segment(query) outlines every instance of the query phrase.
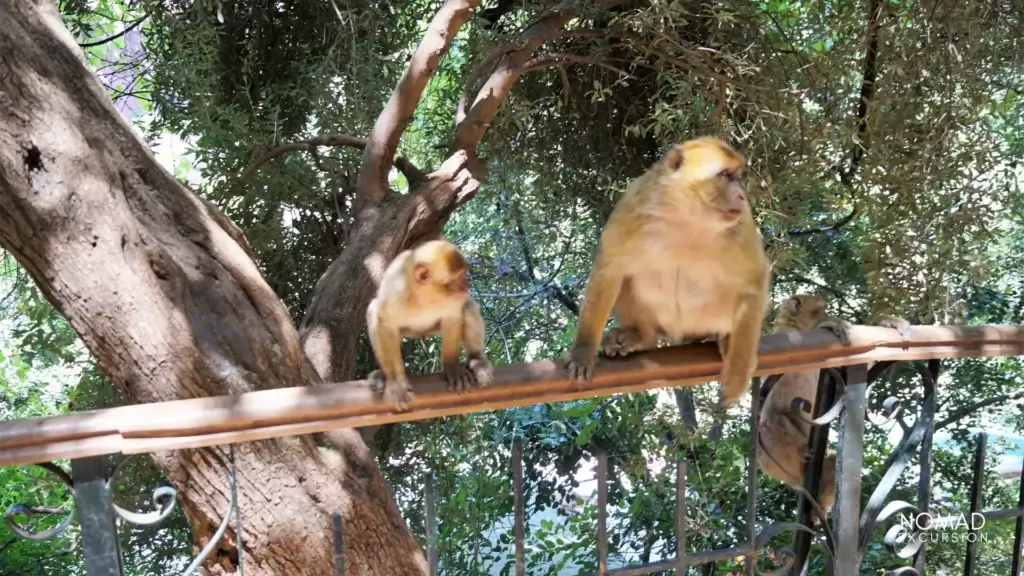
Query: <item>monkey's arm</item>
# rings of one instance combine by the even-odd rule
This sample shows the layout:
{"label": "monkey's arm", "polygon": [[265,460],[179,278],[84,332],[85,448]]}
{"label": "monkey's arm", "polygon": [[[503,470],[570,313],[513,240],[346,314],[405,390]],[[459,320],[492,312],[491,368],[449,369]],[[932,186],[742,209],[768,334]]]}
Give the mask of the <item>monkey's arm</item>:
{"label": "monkey's arm", "polygon": [[604,250],[600,250],[586,285],[578,325],[575,343],[569,357],[569,379],[573,382],[590,381],[597,350],[607,320],[621,289],[623,277],[620,273],[615,271]]}
{"label": "monkey's arm", "polygon": [[849,322],[841,318],[829,316],[816,323],[815,328],[819,328],[828,330],[835,334],[843,346],[851,346],[851,341],[849,333],[852,326]]}
{"label": "monkey's arm", "polygon": [[911,325],[909,321],[899,317],[882,314],[876,316],[872,323],[873,324],[880,327],[886,327],[896,329],[903,339],[905,340],[909,339]]}
{"label": "monkey's arm", "polygon": [[440,323],[442,342],[441,356],[443,373],[450,389],[460,391],[468,390],[472,379],[472,374],[459,361],[459,347],[463,339],[463,315],[456,316],[445,316],[441,318]]}
{"label": "monkey's arm", "polygon": [[[412,398],[411,387],[406,375],[404,363],[401,356],[401,336],[397,327],[387,322],[382,321],[380,313],[381,303],[376,299],[367,307],[367,327],[372,350],[384,375],[383,392],[385,399],[393,404],[398,411],[405,411],[408,407],[408,401]],[[375,387],[379,386],[380,382],[375,382],[377,375],[371,374],[371,382]]]}
{"label": "monkey's arm", "polygon": [[493,368],[486,356],[485,349],[485,326],[479,304],[470,298],[466,304],[463,314],[463,341],[467,354],[468,366],[479,386],[488,386],[493,379]]}
{"label": "monkey's arm", "polygon": [[721,377],[720,406],[728,406],[734,403],[748,390],[752,374],[756,366],[757,351],[766,304],[765,294],[752,290],[741,293],[738,300],[736,316],[732,330],[728,336]]}

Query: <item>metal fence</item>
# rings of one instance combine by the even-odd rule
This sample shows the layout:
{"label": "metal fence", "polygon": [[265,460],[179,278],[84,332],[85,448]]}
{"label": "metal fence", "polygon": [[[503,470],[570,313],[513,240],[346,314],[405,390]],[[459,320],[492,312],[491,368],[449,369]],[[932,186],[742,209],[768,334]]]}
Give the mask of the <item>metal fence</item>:
{"label": "metal fence", "polygon": [[[912,363],[920,378],[922,396],[919,411],[912,427],[903,422],[904,407],[894,397],[884,400],[880,417],[868,415],[868,399],[874,382],[894,364],[859,365],[821,370],[809,443],[811,457],[807,462],[795,520],[757,525],[757,442],[751,441],[747,465],[747,532],[745,541],[728,548],[687,552],[687,460],[676,461],[675,557],[645,564],[608,569],[608,456],[597,454],[597,576],[633,576],[671,571],[680,576],[695,566],[743,556],[745,575],[805,575],[813,545],[820,550],[829,574],[844,576],[860,574],[861,561],[878,528],[890,523],[881,541],[896,558],[909,559],[911,564],[887,571],[887,576],[925,575],[926,535],[967,518],[994,521],[1017,519],[1011,575],[1022,575],[1022,539],[1024,535],[1024,469],[1019,480],[1020,495],[1017,508],[983,511],[982,492],[988,436],[978,433],[969,509],[955,516],[930,517],[932,450],[939,360]],[[39,465],[51,472],[71,490],[82,535],[83,552],[88,576],[122,576],[122,565],[115,519],[138,525],[154,525],[168,516],[177,502],[174,488],[159,487],[152,496],[159,509],[150,513],[133,513],[118,506],[111,497],[111,483],[125,456],[83,458],[72,461],[70,474],[51,464]],[[885,463],[880,480],[861,510],[863,443],[866,424],[883,425],[898,420],[906,432]],[[512,455],[514,498],[514,569],[517,576],[528,574],[525,551],[526,521],[521,440],[514,441]],[[832,423],[838,426],[835,512],[830,523],[809,495],[816,494]],[[233,517],[240,552],[243,527],[238,513],[233,448],[230,465],[231,503],[218,530],[183,574],[191,576],[217,546]],[[9,509],[3,518],[17,538],[39,541],[54,538],[70,525],[70,514],[54,527],[36,532],[22,524],[33,516],[32,508],[20,504]],[[438,573],[437,519],[433,476],[425,478],[426,553],[431,575]],[[890,494],[915,454],[919,456],[920,478],[916,504],[890,499]],[[761,400],[779,376],[772,376],[763,384],[755,378],[751,392],[750,430],[757,431]],[[793,532],[792,546],[770,551],[777,564],[769,569],[758,569],[758,556],[777,536]],[[344,576],[344,544],[341,515],[333,515],[335,576]],[[965,549],[964,576],[977,575],[977,526],[971,523]],[[892,520],[897,516],[915,518],[910,527]],[[244,573],[243,558],[239,551],[239,575]],[[800,400],[794,402],[793,410],[800,410]],[[822,522],[811,523],[816,514]]]}

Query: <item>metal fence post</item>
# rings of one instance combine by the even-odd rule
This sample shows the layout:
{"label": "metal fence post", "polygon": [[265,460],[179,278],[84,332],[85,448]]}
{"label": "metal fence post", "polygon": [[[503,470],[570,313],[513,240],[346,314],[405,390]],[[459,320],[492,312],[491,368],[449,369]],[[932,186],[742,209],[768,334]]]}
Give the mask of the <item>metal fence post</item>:
{"label": "metal fence post", "polygon": [[426,521],[425,525],[428,569],[430,576],[436,576],[438,571],[437,528],[436,524],[434,476],[432,472],[427,472],[425,479],[425,511]]}
{"label": "metal fence post", "polygon": [[122,576],[122,566],[112,501],[107,485],[106,473],[108,468],[105,456],[71,460],[71,475],[74,487],[74,500],[81,532],[84,558],[87,576]]}
{"label": "metal fence post", "polygon": [[981,512],[985,462],[987,451],[987,434],[983,432],[978,432],[977,439],[974,467],[974,474],[971,492],[970,516],[971,520],[967,536],[967,546],[964,565],[964,576],[973,576],[976,570],[977,542],[978,537],[977,532],[974,528],[974,522],[975,514]]}
{"label": "metal fence post", "polygon": [[846,384],[844,392],[844,410],[840,427],[836,463],[836,554],[836,573],[840,575],[852,575],[860,573],[859,533],[863,446],[867,405],[867,365],[861,364],[848,367],[846,371]]}
{"label": "metal fence post", "polygon": [[525,507],[524,502],[522,442],[521,438],[516,438],[513,442],[513,458],[514,520],[515,556],[515,570],[516,576],[525,576]]}

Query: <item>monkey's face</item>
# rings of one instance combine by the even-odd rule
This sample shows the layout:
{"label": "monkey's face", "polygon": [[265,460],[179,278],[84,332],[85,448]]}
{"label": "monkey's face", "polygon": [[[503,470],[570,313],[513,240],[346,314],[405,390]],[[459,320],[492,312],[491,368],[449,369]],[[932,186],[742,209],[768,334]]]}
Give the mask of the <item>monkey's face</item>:
{"label": "monkey's face", "polygon": [[690,191],[692,195],[699,199],[708,212],[707,216],[730,226],[751,212],[742,178],[746,159],[722,141],[714,138],[701,138],[672,147],[664,159],[664,165],[669,179],[675,181],[674,185]]}
{"label": "monkey's face", "polygon": [[792,324],[806,330],[810,329],[827,316],[825,300],[816,296],[805,294],[800,294],[790,297],[786,303],[785,309],[787,314],[792,320]]}
{"label": "monkey's face", "polygon": [[416,264],[413,271],[413,279],[417,287],[418,301],[425,305],[432,306],[442,306],[447,303],[458,301],[464,301],[468,295],[468,282],[467,269],[463,267],[453,269],[446,265],[444,259],[431,264],[421,263]]}

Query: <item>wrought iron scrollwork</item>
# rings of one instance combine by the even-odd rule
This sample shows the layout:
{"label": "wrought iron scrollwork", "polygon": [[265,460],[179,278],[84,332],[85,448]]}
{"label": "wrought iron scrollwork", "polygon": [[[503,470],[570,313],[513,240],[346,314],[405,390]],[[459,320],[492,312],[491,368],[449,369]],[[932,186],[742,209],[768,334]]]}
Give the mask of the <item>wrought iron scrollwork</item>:
{"label": "wrought iron scrollwork", "polygon": [[[31,507],[22,503],[18,503],[10,507],[4,514],[4,520],[8,527],[16,537],[25,540],[39,542],[50,540],[62,533],[68,526],[73,516],[72,510],[68,510],[63,519],[55,526],[39,531],[31,529],[29,525],[36,514],[37,508]],[[67,489],[72,494],[74,489],[72,480],[68,473],[52,463],[43,463],[34,465],[53,473]],[[23,521],[19,522],[20,517]]]}
{"label": "wrought iron scrollwork", "polygon": [[[112,500],[112,508],[118,517],[134,525],[147,526],[158,524],[172,513],[176,502],[177,492],[172,486],[159,486],[153,490],[152,501],[157,509],[151,512],[142,513],[130,511],[119,506],[116,502]],[[116,460],[112,470],[108,476],[107,489],[113,494],[113,484],[119,473],[126,462],[136,455],[121,455]]]}
{"label": "wrought iron scrollwork", "polygon": [[[155,510],[147,512],[135,512],[121,507],[111,499],[110,506],[118,519],[134,525],[145,526],[157,525],[172,513],[177,502],[177,492],[172,486],[159,486],[153,490],[152,499]],[[17,538],[32,541],[43,541],[52,539],[64,531],[70,524],[74,510],[68,510],[66,515],[58,525],[44,530],[33,530],[28,526],[38,509],[22,504],[15,504],[8,509],[4,515],[4,521]],[[230,449],[230,468],[229,472],[230,500],[228,508],[219,527],[207,544],[184,572],[182,576],[189,576],[195,572],[218,545],[225,533],[233,514],[238,522],[237,485],[234,445]],[[51,472],[63,483],[71,494],[75,494],[75,480],[65,471],[51,462],[34,465]],[[115,480],[124,465],[132,456],[119,455],[105,476],[104,484],[108,494],[112,494]],[[238,549],[242,548],[241,525],[236,527]],[[239,556],[239,574],[242,575],[242,555],[240,551]],[[102,462],[100,466],[108,466]]]}

